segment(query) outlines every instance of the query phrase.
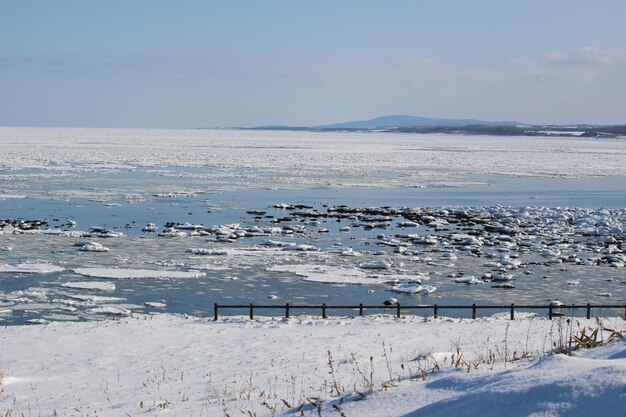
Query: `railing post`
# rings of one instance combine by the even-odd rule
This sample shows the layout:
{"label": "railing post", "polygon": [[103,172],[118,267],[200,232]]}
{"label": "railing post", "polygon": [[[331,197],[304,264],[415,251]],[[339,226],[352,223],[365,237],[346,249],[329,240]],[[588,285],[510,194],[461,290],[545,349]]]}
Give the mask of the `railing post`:
{"label": "railing post", "polygon": [[[553,320],[555,316],[560,316],[564,314],[555,312],[555,308],[559,309],[569,308],[573,309],[577,308],[585,310],[587,320],[592,318],[592,308],[599,309],[607,308],[616,309],[621,309],[622,305],[617,304],[613,305],[593,305],[589,302],[584,305],[577,305],[575,304],[561,307],[553,304],[537,307],[539,308],[548,308],[548,319]],[[509,308],[510,316],[510,320],[515,320],[515,303],[511,303],[509,306],[503,305],[484,306],[482,307],[504,309]],[[331,305],[330,307],[349,308],[353,310],[358,308],[359,316],[364,316],[365,305],[360,302],[358,306],[335,306]],[[398,319],[402,317],[402,306],[399,302],[392,306],[385,306],[385,312],[388,307],[395,308],[395,315]],[[439,319],[439,307],[446,309],[446,305],[440,307],[437,303],[432,305],[433,313],[433,318]],[[471,305],[472,312],[471,319],[476,319],[479,306],[475,303]],[[322,318],[327,319],[328,315],[327,311],[329,307],[326,303],[321,304],[322,314]],[[218,321],[219,317],[219,305],[216,301],[214,304],[214,321]],[[254,303],[249,303],[249,316],[250,320],[254,320]],[[290,318],[290,303],[284,304],[285,314],[285,318]],[[227,305],[222,305],[223,308],[234,308],[245,309],[245,305]],[[469,306],[448,306],[451,308],[469,308]],[[260,306],[278,309],[284,308],[280,306]],[[626,316],[626,304],[623,304],[624,313]],[[320,306],[311,305],[310,308],[319,308]],[[407,309],[413,308],[409,305]],[[421,308],[420,306],[414,308]]]}

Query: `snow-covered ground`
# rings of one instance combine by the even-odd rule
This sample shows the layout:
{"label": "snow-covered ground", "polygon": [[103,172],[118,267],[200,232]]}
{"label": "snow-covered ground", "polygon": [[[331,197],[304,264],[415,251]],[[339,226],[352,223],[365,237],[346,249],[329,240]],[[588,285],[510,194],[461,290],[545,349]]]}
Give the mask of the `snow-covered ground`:
{"label": "snow-covered ground", "polygon": [[[206,319],[162,314],[153,316],[143,315],[108,321],[5,327],[0,334],[0,370],[4,376],[0,388],[0,415],[63,416],[156,416],[286,416],[309,415],[364,417],[405,416],[623,416],[626,387],[626,344],[622,341],[586,351],[578,350],[571,356],[549,354],[585,327],[597,328],[595,321],[525,317],[512,321],[501,318],[471,320],[406,318],[396,319],[389,316],[326,319],[298,317],[287,320],[263,318],[252,321],[241,318],[229,318],[215,322]],[[602,326],[622,332],[626,330],[624,319],[605,319]]]}

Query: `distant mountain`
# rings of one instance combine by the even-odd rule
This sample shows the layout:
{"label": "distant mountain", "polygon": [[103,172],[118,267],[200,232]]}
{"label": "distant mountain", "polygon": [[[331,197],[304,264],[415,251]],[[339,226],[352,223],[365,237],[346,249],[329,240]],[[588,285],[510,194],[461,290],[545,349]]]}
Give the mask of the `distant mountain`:
{"label": "distant mountain", "polygon": [[515,126],[522,125],[522,123],[513,121],[494,122],[472,119],[453,119],[431,118],[406,115],[388,115],[367,120],[346,122],[326,125],[314,126],[315,129],[371,129],[396,127],[400,128],[423,127],[451,127],[482,126]]}
{"label": "distant mountain", "polygon": [[399,133],[432,134],[440,133],[445,134],[512,136],[535,136],[546,137],[550,136],[567,137],[622,138],[626,139],[626,125],[589,125],[585,124],[567,125],[531,125],[513,121],[493,122],[474,119],[448,119],[419,117],[406,115],[390,115],[362,121],[356,121],[325,125],[306,127],[284,126],[277,125],[269,126],[263,126],[243,129],[262,130],[310,131],[361,131]]}

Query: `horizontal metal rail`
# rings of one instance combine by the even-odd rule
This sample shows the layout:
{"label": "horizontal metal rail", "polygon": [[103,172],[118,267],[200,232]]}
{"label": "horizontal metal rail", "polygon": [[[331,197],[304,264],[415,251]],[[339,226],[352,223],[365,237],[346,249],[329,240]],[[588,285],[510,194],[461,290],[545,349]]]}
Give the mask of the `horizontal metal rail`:
{"label": "horizontal metal rail", "polygon": [[363,316],[365,310],[395,310],[396,316],[401,317],[402,310],[433,310],[433,318],[438,318],[440,310],[448,310],[452,309],[461,310],[471,310],[472,314],[472,319],[476,319],[478,309],[492,309],[509,310],[511,320],[515,320],[515,309],[548,310],[548,318],[552,319],[555,314],[555,310],[572,309],[586,309],[586,319],[591,319],[591,311],[601,309],[624,309],[624,315],[626,318],[626,304],[601,305],[597,304],[547,305],[517,305],[513,304],[505,305],[436,305],[402,305],[398,303],[390,305],[328,305],[324,304],[320,305],[293,304],[275,305],[236,304],[225,305],[214,303],[214,320],[218,320],[219,316],[219,309],[248,309],[250,319],[254,319],[254,309],[265,309],[284,310],[286,319],[290,317],[291,310],[297,309],[301,310],[306,309],[310,310],[314,309],[321,310],[321,314],[322,318],[327,318],[327,311],[330,309],[336,310],[343,309],[358,310],[360,316]]}

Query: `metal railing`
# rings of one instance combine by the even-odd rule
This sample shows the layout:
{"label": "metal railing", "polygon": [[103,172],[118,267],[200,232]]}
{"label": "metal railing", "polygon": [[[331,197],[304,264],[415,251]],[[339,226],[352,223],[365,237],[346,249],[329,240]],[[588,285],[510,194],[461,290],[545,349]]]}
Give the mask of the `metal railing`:
{"label": "metal railing", "polygon": [[219,309],[248,309],[250,319],[254,319],[255,310],[265,310],[270,309],[279,310],[283,310],[285,318],[290,318],[291,310],[321,310],[321,318],[328,318],[328,310],[334,309],[351,310],[358,310],[358,315],[363,316],[366,310],[381,310],[385,311],[390,310],[394,311],[396,317],[401,318],[401,311],[414,310],[431,310],[433,318],[438,318],[441,310],[471,310],[472,314],[472,319],[476,319],[478,310],[491,309],[507,310],[510,311],[510,319],[514,321],[516,309],[533,310],[547,310],[548,318],[551,319],[557,315],[562,315],[559,310],[570,309],[575,310],[580,309],[584,309],[586,313],[586,318],[590,320],[592,310],[609,309],[623,309],[626,318],[626,304],[617,305],[593,305],[589,303],[581,305],[517,305],[513,304],[505,305],[436,305],[401,305],[400,303],[391,305],[366,305],[362,304],[356,305],[293,305],[289,303],[282,305],[254,305],[254,303],[237,305],[223,305],[216,303],[214,305],[214,320],[219,320]]}

